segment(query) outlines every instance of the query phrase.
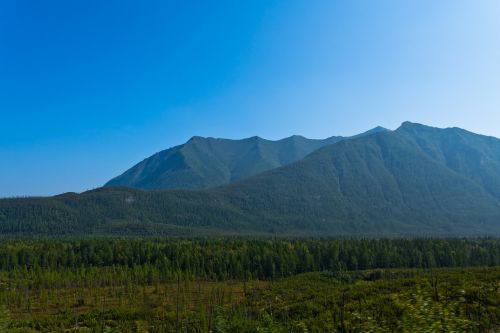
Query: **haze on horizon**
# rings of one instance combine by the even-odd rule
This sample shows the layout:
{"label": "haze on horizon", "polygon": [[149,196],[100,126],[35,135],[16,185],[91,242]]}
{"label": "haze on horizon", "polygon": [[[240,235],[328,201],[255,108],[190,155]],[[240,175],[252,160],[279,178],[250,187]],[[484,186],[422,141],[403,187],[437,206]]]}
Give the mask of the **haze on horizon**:
{"label": "haze on horizon", "polygon": [[395,129],[405,120],[441,127],[461,127],[478,133],[500,137],[500,21],[500,2],[492,0],[466,1],[306,1],[227,1],[186,5],[180,1],[125,2],[51,1],[44,2],[7,0],[0,3],[0,196],[49,195],[69,191],[81,191],[99,186],[152,153],[184,142],[194,135],[233,138],[242,138],[257,135],[271,140],[297,134],[312,138],[356,134],[377,126]]}

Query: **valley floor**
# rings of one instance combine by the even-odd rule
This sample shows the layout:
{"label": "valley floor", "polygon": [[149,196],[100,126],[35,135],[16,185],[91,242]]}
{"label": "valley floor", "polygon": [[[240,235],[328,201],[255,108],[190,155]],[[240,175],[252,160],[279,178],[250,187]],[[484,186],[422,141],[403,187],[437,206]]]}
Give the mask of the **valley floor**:
{"label": "valley floor", "polygon": [[[348,249],[350,245],[367,245],[385,248],[389,260],[390,248],[402,240],[213,240],[129,240],[103,240],[85,241],[3,241],[0,246],[0,332],[285,332],[495,332],[500,330],[500,265],[456,267],[436,267],[445,260],[429,249],[429,255],[436,256],[435,263],[429,267],[410,268],[371,267],[364,269],[345,269],[345,262],[326,270],[318,264],[315,250],[322,247]],[[233,278],[246,268],[244,251],[253,248],[256,263],[267,246],[290,246],[290,253],[297,247],[311,254],[309,266],[278,276],[262,275],[248,273],[247,277]],[[493,253],[500,242],[494,239],[477,240],[424,240],[408,240],[417,248],[417,244],[434,244],[445,255],[455,242],[464,242],[463,249],[472,248],[478,251],[494,243]],[[206,254],[198,259],[210,261],[213,272],[221,265],[226,269],[214,275],[207,271],[204,277],[190,265],[197,260],[183,260],[182,255],[188,247],[195,254],[197,248]],[[113,253],[111,263],[106,263],[106,244],[116,247],[128,245],[121,253]],[[222,254],[232,252],[237,259],[230,267],[223,263]],[[287,264],[278,252],[271,263],[271,267]],[[215,249],[220,247],[225,251],[218,254]],[[158,253],[164,253],[168,261],[160,257]]]}

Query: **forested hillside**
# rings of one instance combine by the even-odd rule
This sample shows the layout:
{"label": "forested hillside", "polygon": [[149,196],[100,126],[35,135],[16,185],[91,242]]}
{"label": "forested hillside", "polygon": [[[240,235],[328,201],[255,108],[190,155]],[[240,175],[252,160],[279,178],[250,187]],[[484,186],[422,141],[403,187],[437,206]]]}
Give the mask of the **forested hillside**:
{"label": "forested hillside", "polygon": [[276,169],[230,186],[214,189],[211,193],[218,193],[224,196],[228,203],[254,215],[261,221],[272,221],[274,228],[309,230],[323,230],[328,233],[387,233],[391,232],[418,233],[479,232],[483,231],[496,232],[500,231],[500,192],[500,139],[474,134],[457,128],[439,129],[411,123],[405,123],[394,132],[378,133],[364,138],[349,140],[321,148],[304,159],[286,167]]}
{"label": "forested hillside", "polygon": [[66,194],[49,198],[0,199],[0,231],[4,234],[76,234],[83,233],[106,234],[164,234],[187,235],[212,233],[227,234],[350,235],[451,235],[500,234],[500,140],[475,134],[457,128],[439,129],[405,122],[398,130],[381,132],[355,139],[347,140],[323,147],[299,161],[246,179],[229,185],[201,191],[184,190],[148,191],[109,187],[78,194]]}
{"label": "forested hillside", "polygon": [[352,138],[365,136],[373,133],[387,131],[383,128],[378,127],[364,133],[351,137],[333,136],[323,140],[311,139],[296,135],[276,141],[263,139],[257,136],[240,140],[194,137],[184,144],[160,152],[144,160],[114,179],[110,180],[105,186],[125,186],[143,189],[200,189],[227,184],[269,170],[295,162],[321,147]]}

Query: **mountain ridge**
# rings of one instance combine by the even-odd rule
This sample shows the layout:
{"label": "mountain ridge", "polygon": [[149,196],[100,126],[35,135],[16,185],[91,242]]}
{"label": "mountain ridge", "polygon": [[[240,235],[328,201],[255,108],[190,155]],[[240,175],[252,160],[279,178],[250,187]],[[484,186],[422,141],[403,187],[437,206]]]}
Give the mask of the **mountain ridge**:
{"label": "mountain ridge", "polygon": [[297,161],[322,146],[335,143],[339,141],[387,130],[380,126],[352,137],[333,136],[325,139],[308,139],[299,135],[294,135],[278,140],[268,140],[255,136],[239,140],[194,136],[185,143],[156,153],[138,163],[120,175],[107,182],[104,186],[124,186],[147,189],[173,189],[177,188],[192,189],[201,189],[223,185],[278,167]]}

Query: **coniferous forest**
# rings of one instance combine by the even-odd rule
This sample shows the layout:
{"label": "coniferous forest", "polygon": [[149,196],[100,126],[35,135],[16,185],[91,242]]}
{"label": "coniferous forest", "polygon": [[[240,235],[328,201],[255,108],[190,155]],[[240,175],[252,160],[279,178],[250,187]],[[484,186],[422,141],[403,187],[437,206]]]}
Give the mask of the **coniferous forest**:
{"label": "coniferous forest", "polygon": [[500,328],[500,238],[399,239],[177,238],[96,238],[3,239],[0,244],[0,332],[327,332],[495,332]]}

